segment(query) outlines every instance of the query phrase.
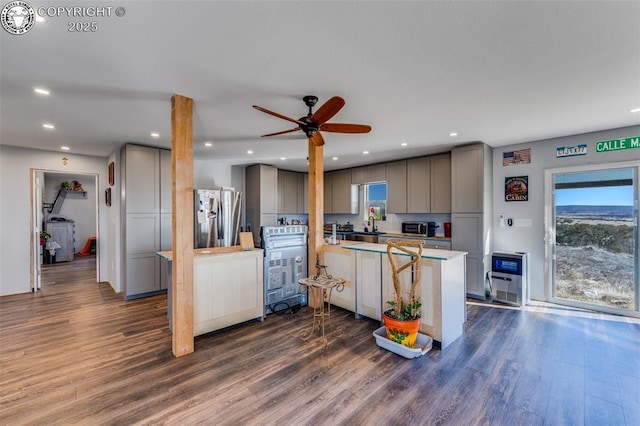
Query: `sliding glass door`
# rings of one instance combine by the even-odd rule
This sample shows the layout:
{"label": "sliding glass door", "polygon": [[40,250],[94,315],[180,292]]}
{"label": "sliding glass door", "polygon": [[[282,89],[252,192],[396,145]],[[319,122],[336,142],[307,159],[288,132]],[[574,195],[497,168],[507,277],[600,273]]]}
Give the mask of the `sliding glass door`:
{"label": "sliding glass door", "polygon": [[638,170],[640,162],[587,166],[547,170],[545,176],[546,194],[545,217],[547,265],[547,291],[552,302],[567,305],[626,315],[639,316],[638,201]]}

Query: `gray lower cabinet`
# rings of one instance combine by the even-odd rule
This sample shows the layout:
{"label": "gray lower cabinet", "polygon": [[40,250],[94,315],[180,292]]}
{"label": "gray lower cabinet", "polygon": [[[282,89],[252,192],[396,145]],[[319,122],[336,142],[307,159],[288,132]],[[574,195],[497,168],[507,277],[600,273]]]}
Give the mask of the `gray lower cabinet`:
{"label": "gray lower cabinet", "polygon": [[476,298],[485,299],[484,279],[486,262],[483,242],[487,236],[488,228],[485,223],[486,218],[484,214],[480,213],[477,214],[469,213],[462,214],[458,213],[451,214],[452,222],[452,247],[456,250],[467,252],[466,260],[467,264],[466,271],[467,295]]}

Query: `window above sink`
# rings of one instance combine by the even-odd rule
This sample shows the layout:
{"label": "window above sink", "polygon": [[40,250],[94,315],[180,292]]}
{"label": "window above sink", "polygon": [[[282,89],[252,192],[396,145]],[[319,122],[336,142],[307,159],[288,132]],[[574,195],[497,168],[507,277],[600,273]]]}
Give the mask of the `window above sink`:
{"label": "window above sink", "polygon": [[386,219],[387,186],[386,182],[380,182],[378,183],[372,183],[363,185],[364,210],[363,215],[363,219],[368,222],[372,216],[375,221],[385,221]]}

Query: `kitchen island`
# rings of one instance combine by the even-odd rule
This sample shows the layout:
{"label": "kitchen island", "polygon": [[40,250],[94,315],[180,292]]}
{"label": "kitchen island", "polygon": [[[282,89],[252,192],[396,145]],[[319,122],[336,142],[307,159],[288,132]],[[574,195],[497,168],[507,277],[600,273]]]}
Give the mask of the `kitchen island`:
{"label": "kitchen island", "polygon": [[[194,311],[194,336],[203,334],[253,319],[263,319],[264,311],[263,258],[263,250],[256,248],[242,250],[240,246],[194,249],[193,280],[194,293],[193,297]],[[163,260],[164,272],[164,279],[168,281],[168,306],[169,324],[172,328],[171,311],[171,275],[172,251],[156,252]]]}
{"label": "kitchen island", "polygon": [[[450,344],[462,334],[466,315],[465,252],[427,248],[422,251],[421,276],[419,293],[423,304],[420,331],[430,336],[444,348]],[[392,300],[393,292],[392,270],[388,260],[386,244],[366,243],[353,243],[336,246],[324,246],[325,262],[329,268],[329,272],[333,274],[332,270],[339,269],[341,275],[347,275],[345,268],[351,269],[348,276],[355,284],[354,303],[340,306],[355,306],[356,316],[363,315],[380,321],[388,300]],[[412,278],[410,273],[402,273],[401,278],[402,282],[410,282]],[[405,253],[397,252],[394,256],[407,257]],[[335,262],[339,258],[340,268]]]}

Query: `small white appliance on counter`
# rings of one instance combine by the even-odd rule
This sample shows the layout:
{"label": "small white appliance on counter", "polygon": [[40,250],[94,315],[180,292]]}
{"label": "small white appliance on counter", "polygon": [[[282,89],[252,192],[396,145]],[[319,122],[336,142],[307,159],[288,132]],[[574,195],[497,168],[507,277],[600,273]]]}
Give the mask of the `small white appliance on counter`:
{"label": "small white appliance on counter", "polygon": [[518,306],[525,306],[530,299],[528,259],[528,254],[523,252],[494,252],[491,256],[491,270],[490,274],[491,282],[491,293],[493,301],[496,301]]}

